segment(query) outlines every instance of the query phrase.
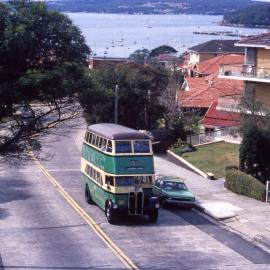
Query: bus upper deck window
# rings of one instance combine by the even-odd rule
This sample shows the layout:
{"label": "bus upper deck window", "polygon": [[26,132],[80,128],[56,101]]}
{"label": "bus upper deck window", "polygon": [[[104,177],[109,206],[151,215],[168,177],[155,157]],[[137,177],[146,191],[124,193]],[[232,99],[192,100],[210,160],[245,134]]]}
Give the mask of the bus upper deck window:
{"label": "bus upper deck window", "polygon": [[92,135],[91,144],[94,145],[95,144],[96,136],[95,134]]}
{"label": "bus upper deck window", "polygon": [[106,151],[107,152],[112,152],[112,141],[110,140],[108,140]]}
{"label": "bus upper deck window", "polygon": [[103,151],[107,150],[106,149],[107,140],[103,138],[102,141],[101,146],[101,150]]}
{"label": "bus upper deck window", "polygon": [[98,145],[100,138],[99,136],[96,136],[96,140],[95,141],[94,146],[98,147]]}
{"label": "bus upper deck window", "polygon": [[104,139],[101,137],[100,138],[98,144],[98,148],[102,149],[100,148],[102,148],[102,144]]}
{"label": "bus upper deck window", "polygon": [[89,133],[88,140],[86,140],[90,143],[91,143],[92,137],[92,133]]}
{"label": "bus upper deck window", "polygon": [[117,141],[115,142],[116,146],[116,153],[132,153],[131,142],[132,141]]}
{"label": "bus upper deck window", "polygon": [[134,152],[137,153],[150,153],[150,146],[149,141],[134,141]]}

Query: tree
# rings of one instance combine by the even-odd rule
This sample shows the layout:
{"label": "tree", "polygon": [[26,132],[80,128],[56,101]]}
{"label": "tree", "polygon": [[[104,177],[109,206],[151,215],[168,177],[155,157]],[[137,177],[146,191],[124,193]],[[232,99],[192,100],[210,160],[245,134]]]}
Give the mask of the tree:
{"label": "tree", "polygon": [[150,52],[148,49],[140,49],[142,50],[138,50],[134,51],[131,55],[130,53],[129,59],[130,59],[139,64],[145,64],[143,63],[147,62]]}
{"label": "tree", "polygon": [[152,58],[157,56],[161,54],[174,54],[178,52],[173,48],[173,47],[165,45],[161,45],[163,46],[160,46],[151,50],[150,53],[149,57],[153,57]]}
{"label": "tree", "polygon": [[0,150],[4,150],[11,144],[17,143],[23,147],[32,140],[32,135],[37,134],[54,126],[59,123],[77,116],[79,111],[77,100],[77,92],[88,86],[90,79],[88,75],[87,63],[90,50],[79,30],[66,15],[53,11],[48,10],[45,4],[41,2],[32,2],[28,0],[16,0],[5,3],[0,3],[0,121],[1,129],[6,131],[0,134]]}
{"label": "tree", "polygon": [[[90,88],[80,94],[80,101],[83,107],[89,123],[100,121],[113,122],[114,118],[114,102],[115,98],[114,93],[116,84],[120,86],[119,94],[118,123],[137,129],[148,129],[153,127],[158,119],[161,117],[164,109],[159,103],[158,98],[163,90],[165,89],[168,81],[168,75],[164,70],[154,68],[148,65],[139,65],[135,63],[123,63],[116,65],[109,65],[97,70],[94,70],[91,74],[91,76],[95,85],[94,88]],[[89,105],[89,100],[93,95],[96,103],[90,106]]]}
{"label": "tree", "polygon": [[264,184],[265,184],[267,180],[270,180],[270,158],[269,154],[270,148],[270,132],[260,129],[254,125],[249,125],[244,128],[243,138],[240,147],[240,153],[239,157],[240,161],[240,170],[248,174],[249,174],[258,179]]}

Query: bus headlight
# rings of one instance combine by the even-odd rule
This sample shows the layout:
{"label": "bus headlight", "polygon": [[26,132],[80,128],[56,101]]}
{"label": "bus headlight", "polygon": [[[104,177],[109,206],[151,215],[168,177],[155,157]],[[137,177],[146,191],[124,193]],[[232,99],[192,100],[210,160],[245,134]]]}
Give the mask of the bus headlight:
{"label": "bus headlight", "polygon": [[156,203],[155,206],[155,208],[160,208],[160,204],[158,203]]}
{"label": "bus headlight", "polygon": [[118,205],[117,204],[113,204],[113,208],[116,209],[118,208]]}

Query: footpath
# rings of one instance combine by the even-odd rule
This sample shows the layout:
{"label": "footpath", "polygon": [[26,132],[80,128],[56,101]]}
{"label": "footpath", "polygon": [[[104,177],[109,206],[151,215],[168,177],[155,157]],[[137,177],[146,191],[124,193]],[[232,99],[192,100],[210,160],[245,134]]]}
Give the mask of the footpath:
{"label": "footpath", "polygon": [[168,175],[178,176],[184,179],[189,189],[193,192],[196,197],[196,208],[201,211],[229,227],[243,236],[255,241],[261,245],[270,252],[270,204],[262,202],[240,195],[234,193],[228,190],[224,186],[224,179],[214,180],[210,180],[177,165],[167,160],[167,156],[163,156],[155,156],[155,166],[156,174],[164,175]]}

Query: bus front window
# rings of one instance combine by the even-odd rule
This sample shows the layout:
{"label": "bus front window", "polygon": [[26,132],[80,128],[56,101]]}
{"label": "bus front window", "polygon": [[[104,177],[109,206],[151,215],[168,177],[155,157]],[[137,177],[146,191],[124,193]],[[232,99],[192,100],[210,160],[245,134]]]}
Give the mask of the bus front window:
{"label": "bus front window", "polygon": [[115,177],[115,186],[134,186],[135,184],[135,179],[134,177],[130,177],[126,176],[128,177]]}
{"label": "bus front window", "polygon": [[150,148],[149,141],[134,141],[134,152],[137,153],[150,153]]}
{"label": "bus front window", "polygon": [[116,148],[116,153],[132,153],[131,141],[117,141],[115,142]]}

